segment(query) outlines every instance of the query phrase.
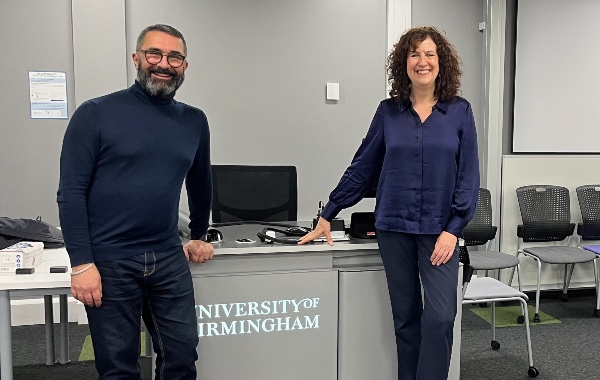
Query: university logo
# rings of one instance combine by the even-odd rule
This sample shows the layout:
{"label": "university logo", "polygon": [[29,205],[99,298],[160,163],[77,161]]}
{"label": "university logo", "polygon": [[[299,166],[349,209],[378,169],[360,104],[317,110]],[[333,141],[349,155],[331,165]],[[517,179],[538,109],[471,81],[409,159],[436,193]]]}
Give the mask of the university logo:
{"label": "university logo", "polygon": [[222,304],[196,305],[196,314],[198,321],[198,337],[206,337],[245,334],[278,332],[295,330],[314,329],[319,328],[319,313],[318,315],[319,298],[305,298],[300,300],[293,299],[273,300],[267,300],[260,302],[243,302]]}

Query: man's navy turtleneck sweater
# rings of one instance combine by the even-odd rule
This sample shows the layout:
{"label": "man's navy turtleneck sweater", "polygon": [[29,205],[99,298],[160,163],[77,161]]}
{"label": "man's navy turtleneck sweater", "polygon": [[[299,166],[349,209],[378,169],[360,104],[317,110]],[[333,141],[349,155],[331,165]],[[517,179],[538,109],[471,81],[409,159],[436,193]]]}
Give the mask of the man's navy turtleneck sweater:
{"label": "man's navy turtleneck sweater", "polygon": [[185,178],[189,201],[191,237],[196,240],[207,231],[212,191],[209,148],[209,131],[206,116],[201,110],[173,100],[151,97],[137,81],[131,88],[85,102],[74,113],[65,134],[60,162],[60,179],[58,199],[60,222],[72,266],[94,262],[111,261],[173,246],[181,242],[177,228],[180,192]]}

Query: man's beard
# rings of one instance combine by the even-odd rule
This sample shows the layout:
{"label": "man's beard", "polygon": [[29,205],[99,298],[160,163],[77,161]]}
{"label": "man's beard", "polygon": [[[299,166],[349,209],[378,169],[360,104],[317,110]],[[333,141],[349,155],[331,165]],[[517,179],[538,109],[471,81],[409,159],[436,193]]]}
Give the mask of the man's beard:
{"label": "man's beard", "polygon": [[[153,97],[166,98],[172,97],[178,88],[180,87],[184,80],[184,73],[179,74],[173,70],[163,69],[159,67],[156,67],[145,69],[140,64],[137,71],[137,80],[146,91]],[[152,73],[163,74],[169,74],[173,76],[167,80],[153,79],[151,75]]]}

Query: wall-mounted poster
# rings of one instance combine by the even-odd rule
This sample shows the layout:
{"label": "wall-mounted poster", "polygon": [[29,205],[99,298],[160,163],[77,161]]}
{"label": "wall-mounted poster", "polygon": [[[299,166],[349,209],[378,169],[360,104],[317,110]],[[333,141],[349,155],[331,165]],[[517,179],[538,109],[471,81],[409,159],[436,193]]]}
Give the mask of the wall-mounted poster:
{"label": "wall-mounted poster", "polygon": [[68,118],[68,110],[66,78],[66,72],[34,71],[29,71],[30,105],[30,117],[33,119],[51,119],[55,118],[64,119]]}

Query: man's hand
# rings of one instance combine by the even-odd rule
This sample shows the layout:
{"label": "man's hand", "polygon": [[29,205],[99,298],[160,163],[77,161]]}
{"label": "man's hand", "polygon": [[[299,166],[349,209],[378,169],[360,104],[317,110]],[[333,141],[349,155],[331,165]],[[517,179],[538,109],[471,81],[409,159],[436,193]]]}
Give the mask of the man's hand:
{"label": "man's hand", "polygon": [[452,256],[456,248],[457,241],[457,237],[450,233],[445,231],[443,231],[439,236],[436,242],[435,247],[431,259],[432,264],[438,266],[444,264],[448,262]]}
{"label": "man's hand", "polygon": [[333,245],[333,241],[331,237],[330,228],[330,222],[322,218],[319,218],[317,225],[314,230],[305,235],[300,239],[298,244],[304,244],[314,240],[315,239],[321,237],[325,237],[328,244],[331,246]]}
{"label": "man's hand", "polygon": [[199,240],[190,240],[183,248],[185,255],[187,260],[196,263],[204,263],[213,258],[214,254],[214,247],[210,243]]}
{"label": "man's hand", "polygon": [[[89,269],[81,273],[71,277],[71,284],[72,296],[83,303],[84,305],[92,307],[99,307],[102,303],[102,287],[100,273],[94,264]],[[72,272],[74,273],[88,266],[89,264],[83,264],[72,268]]]}

